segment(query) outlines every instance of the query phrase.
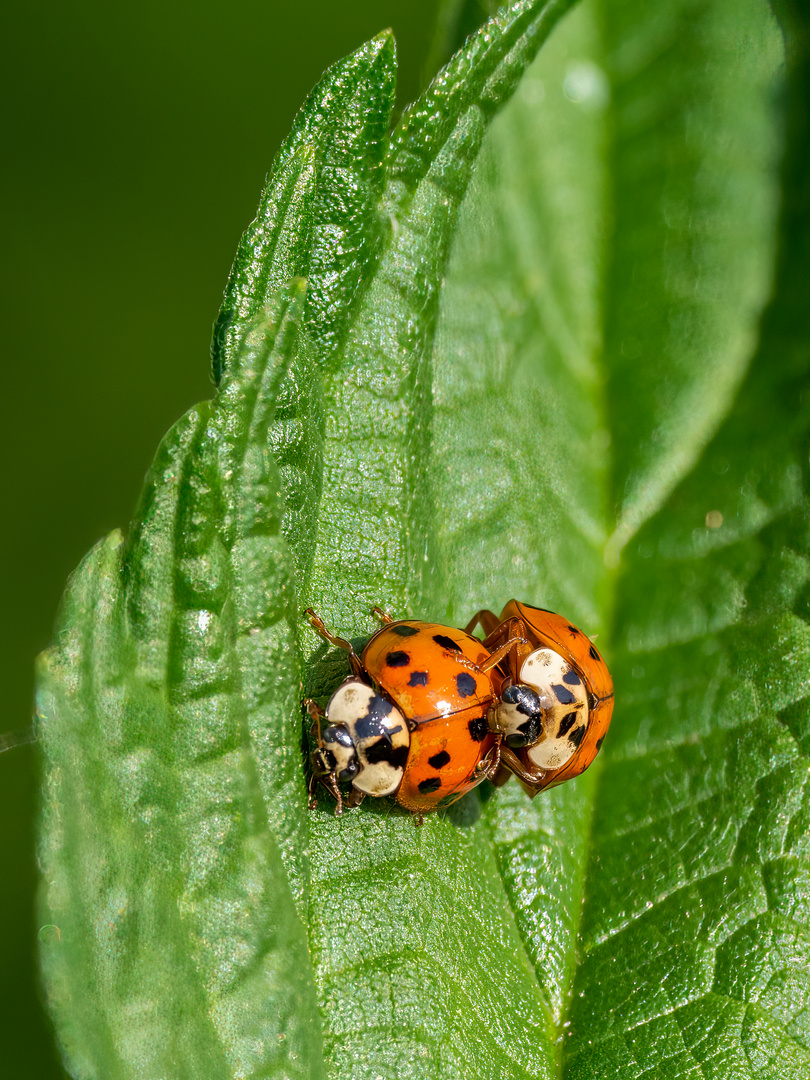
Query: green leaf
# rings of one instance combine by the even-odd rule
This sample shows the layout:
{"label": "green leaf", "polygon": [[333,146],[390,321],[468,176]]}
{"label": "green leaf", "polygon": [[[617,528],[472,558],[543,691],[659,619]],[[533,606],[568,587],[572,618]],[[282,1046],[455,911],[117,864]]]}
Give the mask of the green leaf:
{"label": "green leaf", "polygon": [[277,711],[286,700],[285,717],[294,716],[297,685],[277,676],[297,668],[292,558],[281,534],[280,478],[267,438],[281,379],[298,347],[304,288],[294,281],[287,294],[250,329],[215,401],[191,410],[169,433],[159,450],[129,543],[115,533],[96,547],[70,581],[55,645],[40,663],[39,729],[47,761],[40,858],[44,874],[43,920],[58,928],[42,944],[45,979],[68,1065],[75,1076],[310,1077],[324,1075],[318,1016],[305,933],[292,902],[305,874],[305,847],[295,823],[267,814],[263,792],[274,807],[288,787],[303,794],[296,728],[279,729]]}
{"label": "green leaf", "polygon": [[[384,33],[327,73],[302,109],[238,251],[213,343],[219,394],[181,419],[160,448],[129,538],[103,541],[71,580],[54,647],[41,660],[39,729],[44,749],[42,951],[48,997],[69,1067],[75,1077],[178,1076],[491,1078],[806,1077],[810,1063],[810,866],[807,853],[810,732],[807,335],[803,290],[810,253],[807,104],[810,75],[802,17],[784,9],[787,51],[765,0],[667,0],[648,9],[624,0],[589,0],[559,24],[534,65],[531,61],[569,4],[520,2],[501,12],[456,55],[388,137],[395,65],[392,39]],[[499,608],[511,595],[562,611],[599,639],[616,677],[616,720],[597,764],[577,781],[528,800],[517,785],[474,793],[419,828],[384,800],[335,818],[326,798],[307,809],[299,705],[302,692],[326,698],[347,665],[316,641],[299,614],[311,602],[338,634],[369,634],[371,605],[463,625],[478,607]]]}

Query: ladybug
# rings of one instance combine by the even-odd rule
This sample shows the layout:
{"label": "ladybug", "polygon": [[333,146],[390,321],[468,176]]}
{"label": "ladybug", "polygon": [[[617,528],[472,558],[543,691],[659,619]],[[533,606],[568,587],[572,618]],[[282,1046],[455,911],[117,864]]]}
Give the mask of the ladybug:
{"label": "ladybug", "polygon": [[485,632],[484,648],[498,650],[501,641],[520,639],[499,666],[503,667],[500,698],[488,714],[491,731],[501,734],[503,742],[500,757],[503,770],[495,782],[506,782],[508,769],[518,777],[532,798],[543,788],[557,785],[582,773],[595,759],[609,726],[614,704],[613,684],[607,666],[590,638],[563,616],[510,599],[499,617],[487,610],[479,611],[466,628],[470,633],[479,623]]}
{"label": "ladybug", "polygon": [[[415,619],[395,620],[377,608],[373,609],[384,625],[368,640],[359,656],[348,641],[332,635],[310,608],[306,613],[314,630],[328,642],[347,651],[353,674],[334,691],[324,713],[312,699],[304,703],[313,721],[311,802],[314,806],[314,785],[319,782],[334,796],[338,815],[344,804],[357,807],[366,795],[393,797],[397,803],[418,816],[450,805],[499,769],[501,735],[489,726],[488,715],[496,704],[503,676],[496,666],[519,643],[507,636],[493,653],[465,631]],[[353,790],[344,801],[339,784],[350,783]]]}

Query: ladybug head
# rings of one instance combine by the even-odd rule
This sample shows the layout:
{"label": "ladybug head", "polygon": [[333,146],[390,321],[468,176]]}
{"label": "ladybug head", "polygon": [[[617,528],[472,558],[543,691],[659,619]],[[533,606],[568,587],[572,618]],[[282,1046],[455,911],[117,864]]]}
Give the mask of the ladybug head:
{"label": "ladybug head", "polygon": [[535,689],[525,684],[512,684],[504,689],[498,706],[491,721],[491,725],[502,734],[506,745],[514,750],[532,745],[538,740],[542,732],[544,707],[543,702]]}
{"label": "ladybug head", "polygon": [[323,730],[318,747],[313,751],[311,760],[315,774],[319,776],[331,774],[339,781],[350,781],[355,777],[360,768],[355,746],[349,731],[342,725],[332,724]]}
{"label": "ladybug head", "polygon": [[524,750],[527,764],[532,768],[552,773],[565,765],[577,751],[584,737],[589,717],[589,696],[582,672],[568,659],[553,649],[542,647],[533,651],[522,661],[519,676],[522,681],[503,690],[501,701],[497,708],[494,727],[502,732],[505,745],[513,749]]}

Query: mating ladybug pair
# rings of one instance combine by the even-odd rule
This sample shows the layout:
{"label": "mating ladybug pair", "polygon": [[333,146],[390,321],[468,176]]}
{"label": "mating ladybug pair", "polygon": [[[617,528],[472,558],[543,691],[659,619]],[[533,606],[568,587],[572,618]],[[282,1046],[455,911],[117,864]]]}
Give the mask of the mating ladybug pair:
{"label": "mating ladybug pair", "polygon": [[[339,814],[344,806],[357,806],[366,795],[394,797],[399,804],[418,815],[447,806],[488,778],[501,785],[514,772],[530,795],[580,774],[591,764],[600,748],[613,711],[613,685],[608,669],[588,636],[557,614],[511,600],[499,617],[486,610],[478,612],[464,631],[418,620],[395,620],[377,607],[373,610],[383,623],[358,655],[350,643],[329,633],[320,619],[308,610],[311,626],[322,638],[348,652],[352,673],[333,694],[324,713],[312,699],[304,703],[313,721],[311,797],[318,781],[334,796]],[[470,633],[479,623],[487,636],[482,643]],[[345,798],[340,784],[352,785]]]}

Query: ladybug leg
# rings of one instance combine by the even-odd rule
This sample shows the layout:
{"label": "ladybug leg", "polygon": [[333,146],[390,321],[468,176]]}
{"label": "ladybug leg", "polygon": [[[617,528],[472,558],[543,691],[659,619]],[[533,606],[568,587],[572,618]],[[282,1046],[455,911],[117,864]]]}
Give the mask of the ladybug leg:
{"label": "ladybug leg", "polygon": [[476,766],[476,773],[484,775],[484,778],[491,779],[499,771],[501,754],[501,744],[499,740],[478,763]]}
{"label": "ladybug leg", "polygon": [[482,643],[485,648],[492,648],[497,642],[503,638],[506,630],[507,629],[505,625],[501,625],[495,629],[492,633],[485,637]]}
{"label": "ladybug leg", "polygon": [[386,611],[375,605],[371,610],[371,613],[379,619],[384,625],[391,624],[394,620],[392,616]]}
{"label": "ladybug leg", "polygon": [[515,753],[509,747],[504,747],[501,752],[501,763],[513,773],[524,783],[529,785],[536,793],[546,776],[546,772],[538,769],[533,771],[525,767]]}
{"label": "ladybug leg", "polygon": [[[311,699],[304,699],[302,706],[313,721],[309,733],[309,742],[318,746],[322,746],[321,729],[321,719],[324,714],[317,702]],[[305,758],[309,761],[310,774],[307,786],[309,809],[314,810],[317,804],[316,792],[318,783],[323,782],[323,778],[315,773],[310,756],[308,753]]]}
{"label": "ladybug leg", "polygon": [[343,811],[343,798],[334,774],[327,774],[313,775],[310,779],[308,787],[309,799],[309,809],[315,809],[317,805],[316,793],[318,784],[322,785],[336,801],[335,816],[340,816]]}
{"label": "ladybug leg", "polygon": [[528,644],[527,639],[519,636],[514,636],[509,638],[506,642],[490,654],[489,658],[479,666],[479,670],[485,673],[498,664],[503,659],[518,645]]}
{"label": "ladybug leg", "polygon": [[496,615],[487,609],[482,609],[477,612],[465,628],[466,633],[471,634],[478,624],[480,624],[485,634],[491,634],[493,630],[499,626],[500,621]]}
{"label": "ladybug leg", "polygon": [[502,787],[512,778],[513,774],[511,770],[501,763],[495,775],[488,777],[495,787]]}
{"label": "ladybug leg", "polygon": [[316,740],[319,745],[321,744],[321,720],[325,714],[319,705],[312,699],[304,699],[302,704],[308,714],[313,721],[310,736]]}
{"label": "ladybug leg", "polygon": [[322,747],[323,743],[321,731],[321,720],[325,719],[326,715],[317,703],[312,699],[305,699],[302,704],[313,721],[309,733],[310,743],[315,743],[317,747]]}
{"label": "ladybug leg", "polygon": [[[328,773],[317,773],[313,770],[308,785],[309,807],[313,810],[317,804],[316,792],[318,782],[335,798],[336,805],[335,816],[342,815],[343,805],[343,798],[334,772]],[[322,747],[321,720],[325,717],[325,713],[313,699],[305,699],[303,704],[307,712],[313,721],[310,731],[310,740],[316,743],[318,747]],[[350,802],[349,805],[357,805]]]}
{"label": "ladybug leg", "polygon": [[329,774],[328,776],[320,778],[322,783],[333,796],[336,799],[335,816],[341,816],[343,811],[343,798],[334,774]]}
{"label": "ladybug leg", "polygon": [[317,790],[318,778],[312,773],[309,778],[307,786],[308,800],[308,805],[310,810],[314,810],[317,804],[316,791]]}
{"label": "ladybug leg", "polygon": [[412,821],[416,827],[421,827],[424,823],[424,815],[420,812],[416,812],[412,814]]}
{"label": "ladybug leg", "polygon": [[331,644],[348,652],[352,672],[356,677],[363,678],[365,673],[360,658],[349,641],[332,635],[326,628],[323,622],[316,614],[313,609],[309,608],[303,613],[307,616],[311,627],[318,635]]}
{"label": "ladybug leg", "polygon": [[345,801],[345,806],[348,808],[354,808],[360,805],[364,800],[366,793],[362,792],[355,788],[352,788],[351,792]]}
{"label": "ladybug leg", "polygon": [[[513,683],[519,682],[519,674],[521,662],[519,658],[517,650],[513,650],[510,654],[509,659],[509,665],[510,673]],[[510,621],[510,636],[516,634],[528,640],[529,635],[526,625],[521,619],[514,619]]]}
{"label": "ladybug leg", "polygon": [[[483,642],[484,647],[489,649],[505,635],[511,640],[516,639],[523,639],[521,643],[526,643],[528,639],[527,629],[522,619],[514,618],[499,625]],[[513,682],[518,682],[518,652],[512,647],[509,657],[510,676]],[[514,645],[519,642],[515,640]]]}

